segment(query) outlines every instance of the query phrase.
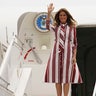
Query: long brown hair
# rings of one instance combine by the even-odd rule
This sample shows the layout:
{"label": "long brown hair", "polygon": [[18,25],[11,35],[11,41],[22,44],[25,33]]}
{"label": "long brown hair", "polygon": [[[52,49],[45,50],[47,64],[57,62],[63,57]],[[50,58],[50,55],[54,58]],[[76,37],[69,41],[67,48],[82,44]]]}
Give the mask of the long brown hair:
{"label": "long brown hair", "polygon": [[75,20],[72,16],[67,10],[68,9],[62,8],[55,14],[54,22],[55,20],[55,26],[59,26],[60,24],[59,15],[61,11],[62,13],[62,11],[66,13],[67,17],[67,19],[66,23],[70,26],[75,26],[77,22]]}

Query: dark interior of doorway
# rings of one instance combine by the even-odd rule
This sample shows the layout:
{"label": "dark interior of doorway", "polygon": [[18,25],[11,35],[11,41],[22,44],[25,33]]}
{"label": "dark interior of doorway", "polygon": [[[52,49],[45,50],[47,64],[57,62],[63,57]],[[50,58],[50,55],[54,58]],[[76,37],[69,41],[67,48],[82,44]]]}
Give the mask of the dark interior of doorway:
{"label": "dark interior of doorway", "polygon": [[92,26],[78,26],[77,29],[77,38],[78,42],[77,55],[77,62],[81,75],[83,79],[83,83],[81,84],[72,84],[72,96],[92,96],[95,82],[96,80],[96,25],[94,26],[90,25]]}

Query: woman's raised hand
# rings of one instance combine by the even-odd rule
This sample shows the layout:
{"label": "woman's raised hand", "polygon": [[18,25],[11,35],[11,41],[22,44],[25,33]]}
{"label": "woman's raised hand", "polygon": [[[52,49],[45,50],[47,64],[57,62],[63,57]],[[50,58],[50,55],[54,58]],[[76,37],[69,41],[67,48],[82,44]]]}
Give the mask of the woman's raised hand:
{"label": "woman's raised hand", "polygon": [[54,9],[53,3],[50,3],[48,7],[48,13],[51,13]]}

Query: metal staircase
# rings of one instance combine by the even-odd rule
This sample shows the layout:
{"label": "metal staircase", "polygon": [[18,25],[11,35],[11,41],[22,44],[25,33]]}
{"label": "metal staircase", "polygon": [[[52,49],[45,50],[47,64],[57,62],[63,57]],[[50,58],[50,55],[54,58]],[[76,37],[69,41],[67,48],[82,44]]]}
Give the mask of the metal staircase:
{"label": "metal staircase", "polygon": [[13,92],[10,90],[1,85],[0,86],[0,96],[15,96]]}
{"label": "metal staircase", "polygon": [[[15,39],[14,37],[11,43],[10,43],[8,47],[4,58],[3,59],[2,63],[0,67],[0,96],[27,96],[27,93],[25,93],[25,90],[28,82],[30,78],[32,69],[30,68],[22,68],[20,67],[21,61],[21,57],[19,52],[21,52],[22,51],[20,47],[21,46],[16,45],[17,43],[16,44]],[[17,70],[19,70],[19,71],[17,75]],[[17,55],[14,55],[15,54]],[[20,76],[17,76],[18,75]]]}

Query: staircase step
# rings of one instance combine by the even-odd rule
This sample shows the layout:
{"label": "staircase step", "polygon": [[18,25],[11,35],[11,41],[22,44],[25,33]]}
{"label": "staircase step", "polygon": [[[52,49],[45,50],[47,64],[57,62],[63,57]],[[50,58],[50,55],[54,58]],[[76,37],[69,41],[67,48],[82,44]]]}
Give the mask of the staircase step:
{"label": "staircase step", "polygon": [[0,86],[0,96],[14,96],[14,93],[10,90],[1,85]]}

